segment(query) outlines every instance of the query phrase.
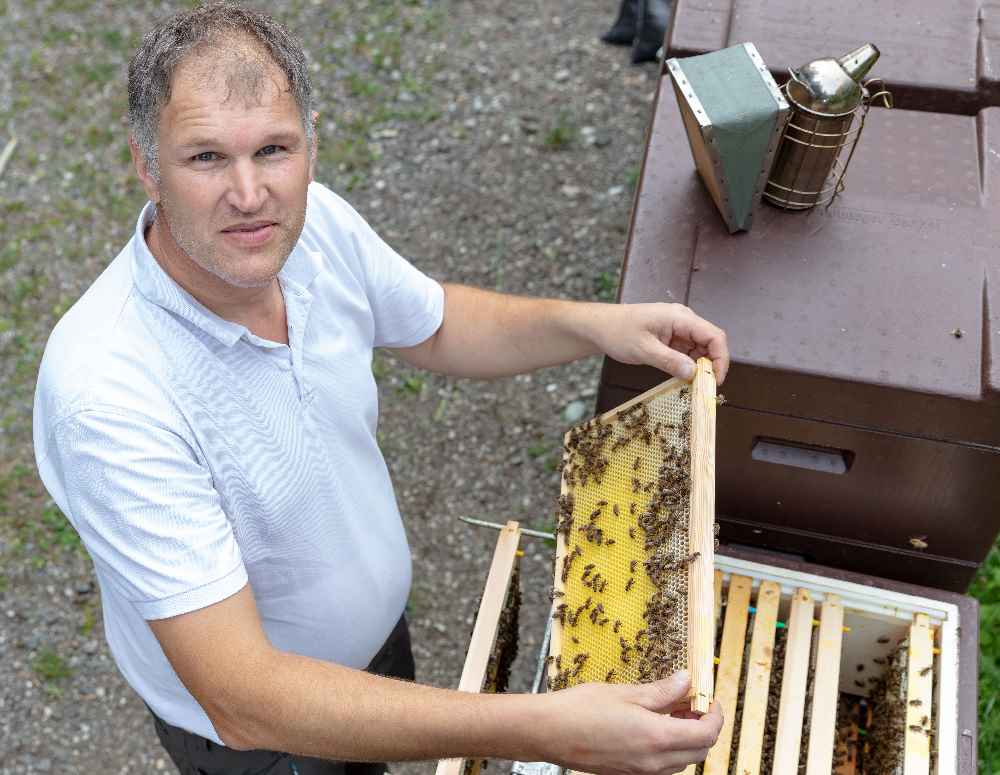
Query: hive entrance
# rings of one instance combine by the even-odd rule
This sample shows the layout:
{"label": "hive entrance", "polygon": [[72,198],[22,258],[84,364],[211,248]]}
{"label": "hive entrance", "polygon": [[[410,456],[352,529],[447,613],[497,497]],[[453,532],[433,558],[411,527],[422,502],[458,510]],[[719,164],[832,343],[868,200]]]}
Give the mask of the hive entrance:
{"label": "hive entrance", "polygon": [[693,384],[674,379],[604,415],[571,430],[565,438],[557,530],[557,555],[554,576],[552,659],[549,669],[549,687],[554,690],[589,681],[632,683],[653,681],[685,668],[692,674],[695,710],[707,710],[711,687],[713,517],[714,507],[712,465],[714,444],[715,384],[709,363],[703,359]]}

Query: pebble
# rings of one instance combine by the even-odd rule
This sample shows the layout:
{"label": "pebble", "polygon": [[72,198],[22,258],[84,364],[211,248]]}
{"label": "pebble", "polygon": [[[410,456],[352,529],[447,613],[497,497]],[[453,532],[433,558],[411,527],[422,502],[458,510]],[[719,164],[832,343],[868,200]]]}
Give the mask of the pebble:
{"label": "pebble", "polygon": [[582,400],[575,400],[566,405],[562,414],[562,419],[569,424],[574,424],[584,417],[587,411],[587,406]]}

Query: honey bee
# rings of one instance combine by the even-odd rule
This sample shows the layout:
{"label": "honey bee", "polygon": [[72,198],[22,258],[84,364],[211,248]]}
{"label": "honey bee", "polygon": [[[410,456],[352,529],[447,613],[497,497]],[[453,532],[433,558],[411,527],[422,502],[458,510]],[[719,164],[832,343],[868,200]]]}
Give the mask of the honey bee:
{"label": "honey bee", "polygon": [[635,530],[633,527],[629,527],[628,534],[629,532],[629,537],[633,540],[635,540]]}
{"label": "honey bee", "polygon": [[613,631],[616,635],[619,632],[621,625],[621,624],[620,620],[615,620],[614,624],[613,625]]}
{"label": "honey bee", "polygon": [[633,471],[637,471],[640,467],[641,463],[641,457],[637,456],[633,464],[632,469]]}
{"label": "honey bee", "polygon": [[615,677],[615,670],[611,668],[605,677],[605,682],[609,682],[608,683],[612,682],[614,677]]}
{"label": "honey bee", "polygon": [[630,576],[625,585],[624,590],[625,592],[629,592],[632,587],[634,583],[634,576]]}
{"label": "honey bee", "polygon": [[605,540],[605,544],[606,546],[610,546],[614,544],[615,540],[611,538],[609,538]]}
{"label": "honey bee", "polygon": [[571,639],[574,644],[578,644],[580,643],[579,639],[575,636],[571,636]]}
{"label": "honey bee", "polygon": [[630,573],[634,574],[637,566],[637,560],[633,558],[630,562]]}
{"label": "honey bee", "polygon": [[909,705],[916,707],[918,707],[922,705],[922,701],[919,699],[914,699],[910,701],[909,700]]}
{"label": "honey bee", "polygon": [[599,509],[604,507],[608,505],[608,501],[604,499],[601,499],[595,504]]}
{"label": "honey bee", "polygon": [[932,670],[932,666],[927,666],[920,671],[919,674],[921,677],[925,676]]}

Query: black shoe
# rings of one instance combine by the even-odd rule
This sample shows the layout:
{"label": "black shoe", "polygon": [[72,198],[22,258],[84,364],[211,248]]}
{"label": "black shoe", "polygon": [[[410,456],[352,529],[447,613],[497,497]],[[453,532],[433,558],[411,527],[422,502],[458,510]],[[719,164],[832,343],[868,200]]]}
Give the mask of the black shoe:
{"label": "black shoe", "polygon": [[671,0],[639,0],[637,31],[632,53],[632,63],[636,64],[648,61],[655,61],[660,48],[664,46],[666,31],[670,20],[671,10]]}
{"label": "black shoe", "polygon": [[604,42],[615,45],[633,45],[637,31],[638,9],[640,0],[622,0],[618,16],[611,29],[599,38]]}

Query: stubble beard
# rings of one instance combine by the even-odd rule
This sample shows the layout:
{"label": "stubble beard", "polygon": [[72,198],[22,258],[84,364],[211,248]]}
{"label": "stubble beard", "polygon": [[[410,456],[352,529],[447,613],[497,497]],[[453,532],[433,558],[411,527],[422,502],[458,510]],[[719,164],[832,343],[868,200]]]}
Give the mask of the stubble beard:
{"label": "stubble beard", "polygon": [[174,242],[187,258],[203,270],[213,275],[229,285],[242,289],[264,288],[271,284],[287,260],[301,232],[304,221],[304,211],[299,217],[295,228],[291,231],[283,224],[276,224],[277,236],[271,254],[274,258],[273,270],[261,276],[246,276],[238,272],[239,266],[233,266],[219,255],[218,246],[210,240],[200,240],[183,220],[171,217],[172,208],[167,194],[162,194],[156,206],[156,219],[160,220]]}

